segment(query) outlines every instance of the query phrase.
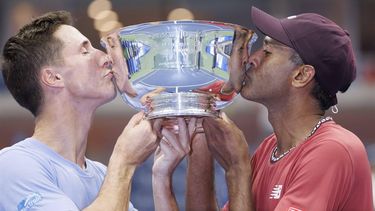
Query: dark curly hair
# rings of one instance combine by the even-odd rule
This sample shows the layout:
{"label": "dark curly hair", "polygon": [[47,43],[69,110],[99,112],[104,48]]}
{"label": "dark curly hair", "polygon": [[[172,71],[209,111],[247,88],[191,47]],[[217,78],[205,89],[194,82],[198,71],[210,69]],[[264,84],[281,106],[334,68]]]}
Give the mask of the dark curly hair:
{"label": "dark curly hair", "polygon": [[36,18],[30,23],[22,27],[17,34],[8,39],[3,49],[2,60],[2,72],[4,81],[11,94],[19,104],[27,109],[36,117],[40,111],[40,108],[43,101],[43,95],[39,79],[39,74],[40,70],[43,66],[57,64],[61,63],[61,60],[59,60],[63,44],[60,40],[53,36],[54,32],[58,29],[59,26],[64,24],[69,25],[73,24],[72,18],[70,13],[65,11],[54,11]]}

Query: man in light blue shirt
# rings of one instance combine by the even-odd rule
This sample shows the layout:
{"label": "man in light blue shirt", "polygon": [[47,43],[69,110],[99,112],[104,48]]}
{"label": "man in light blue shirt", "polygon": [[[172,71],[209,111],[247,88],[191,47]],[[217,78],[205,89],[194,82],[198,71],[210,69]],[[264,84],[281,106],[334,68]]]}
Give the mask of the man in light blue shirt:
{"label": "man in light blue shirt", "polygon": [[85,158],[88,132],[96,109],[100,106],[112,100],[116,95],[115,85],[120,91],[127,92],[127,71],[115,64],[107,54],[93,47],[88,39],[73,27],[70,14],[62,11],[48,13],[37,18],[20,29],[18,33],[7,41],[3,50],[2,74],[6,85],[12,95],[19,104],[29,110],[35,116],[35,128],[32,136],[10,147],[0,150],[0,167],[2,172],[0,176],[0,210],[128,210],[135,210],[129,202],[129,197],[131,189],[131,179],[136,167],[146,159],[156,148],[159,141],[149,121],[145,120],[142,112],[137,114],[133,117],[120,135],[116,143],[107,168],[103,164]]}
{"label": "man in light blue shirt", "polygon": [[[28,210],[32,208],[40,210],[56,210],[56,208],[63,210],[80,210],[86,207],[96,198],[104,179],[106,171],[106,167],[101,163],[85,158],[85,168],[83,169],[74,163],[66,159],[38,140],[32,138],[28,138],[10,147],[6,148],[0,151],[0,166],[4,169],[1,175],[0,186],[3,193],[7,194],[0,194],[0,210],[15,210],[15,204],[19,210]],[[129,210],[135,210],[130,203]]]}

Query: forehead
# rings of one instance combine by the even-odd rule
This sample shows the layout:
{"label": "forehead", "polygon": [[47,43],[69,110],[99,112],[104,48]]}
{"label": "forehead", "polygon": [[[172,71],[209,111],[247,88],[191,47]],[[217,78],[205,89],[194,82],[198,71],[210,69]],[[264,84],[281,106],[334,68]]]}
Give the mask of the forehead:
{"label": "forehead", "polygon": [[83,42],[87,40],[88,40],[83,34],[74,27],[69,25],[61,25],[56,31],[54,34],[54,36],[63,42],[64,46],[64,48],[66,48],[78,46]]}

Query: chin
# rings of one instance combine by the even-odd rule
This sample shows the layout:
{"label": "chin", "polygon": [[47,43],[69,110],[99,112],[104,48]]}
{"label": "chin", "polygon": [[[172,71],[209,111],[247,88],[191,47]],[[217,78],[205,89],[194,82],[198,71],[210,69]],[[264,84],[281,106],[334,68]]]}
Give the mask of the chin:
{"label": "chin", "polygon": [[251,92],[247,91],[247,87],[243,87],[240,93],[240,94],[244,99],[253,101],[254,100],[251,94]]}
{"label": "chin", "polygon": [[115,99],[115,98],[117,95],[117,93],[115,89],[114,92],[110,95],[108,100],[111,101],[114,99]]}
{"label": "chin", "polygon": [[108,92],[105,94],[103,94],[101,98],[103,99],[103,104],[107,103],[113,100],[117,95],[117,93],[115,89],[112,90],[114,91]]}
{"label": "chin", "polygon": [[238,93],[242,96],[241,97],[247,100],[251,100],[250,97],[249,97],[245,94],[242,92]]}

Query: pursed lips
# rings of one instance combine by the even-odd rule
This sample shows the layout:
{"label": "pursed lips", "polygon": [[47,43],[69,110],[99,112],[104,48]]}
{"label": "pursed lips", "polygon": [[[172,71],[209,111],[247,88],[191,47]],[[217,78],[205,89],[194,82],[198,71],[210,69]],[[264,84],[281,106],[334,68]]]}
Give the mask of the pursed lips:
{"label": "pursed lips", "polygon": [[114,74],[113,70],[109,70],[104,76],[104,77],[108,77],[112,78]]}

